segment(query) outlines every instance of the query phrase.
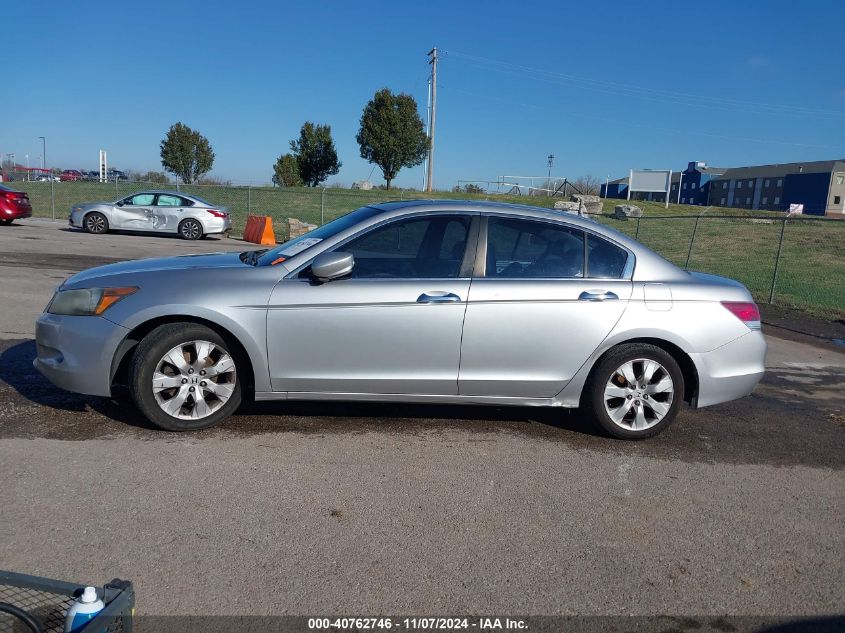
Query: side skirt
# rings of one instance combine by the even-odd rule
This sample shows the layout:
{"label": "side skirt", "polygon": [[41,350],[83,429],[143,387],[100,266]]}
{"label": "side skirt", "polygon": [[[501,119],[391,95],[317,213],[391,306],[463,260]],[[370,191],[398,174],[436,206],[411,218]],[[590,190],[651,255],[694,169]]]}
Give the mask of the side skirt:
{"label": "side skirt", "polygon": [[562,402],[554,398],[527,398],[483,396],[440,395],[420,394],[384,394],[362,393],[308,392],[255,392],[255,401],[276,401],[281,400],[310,401],[354,401],[387,402],[432,403],[486,405],[493,406],[528,406],[551,407],[567,407]]}

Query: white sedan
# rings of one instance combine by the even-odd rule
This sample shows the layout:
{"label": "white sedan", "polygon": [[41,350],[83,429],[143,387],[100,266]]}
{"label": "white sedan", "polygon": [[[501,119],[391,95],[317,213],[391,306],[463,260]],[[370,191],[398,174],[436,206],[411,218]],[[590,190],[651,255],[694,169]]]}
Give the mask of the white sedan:
{"label": "white sedan", "polygon": [[72,207],[69,219],[70,225],[95,234],[101,234],[112,230],[175,233],[184,239],[192,240],[201,239],[204,235],[224,233],[230,229],[231,223],[228,209],[214,204],[197,196],[171,191],[145,191],[136,193],[116,201],[86,203]]}

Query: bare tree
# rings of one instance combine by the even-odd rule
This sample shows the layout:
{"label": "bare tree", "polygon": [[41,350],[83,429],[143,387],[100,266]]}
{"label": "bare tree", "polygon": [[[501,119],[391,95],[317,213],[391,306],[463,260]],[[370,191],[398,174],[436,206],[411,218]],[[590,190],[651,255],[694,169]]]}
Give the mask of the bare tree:
{"label": "bare tree", "polygon": [[587,195],[599,195],[601,182],[599,178],[591,175],[583,175],[571,182],[572,186],[581,193]]}

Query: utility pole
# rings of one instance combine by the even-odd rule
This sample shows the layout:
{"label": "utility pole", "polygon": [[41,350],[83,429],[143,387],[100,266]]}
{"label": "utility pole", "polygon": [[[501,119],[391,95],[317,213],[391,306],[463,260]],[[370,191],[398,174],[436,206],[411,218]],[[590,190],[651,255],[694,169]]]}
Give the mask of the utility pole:
{"label": "utility pole", "polygon": [[38,137],[42,140],[42,170],[46,169],[46,138],[43,136]]}
{"label": "utility pole", "polygon": [[547,158],[548,160],[548,181],[547,186],[550,190],[548,195],[551,196],[554,188],[553,188],[551,180],[551,173],[555,157],[553,154],[549,154]]}
{"label": "utility pole", "polygon": [[[429,135],[431,116],[431,85],[432,87],[431,77],[429,77],[427,83],[427,98],[426,121],[425,135],[427,139]],[[426,156],[424,163],[424,174],[423,191],[427,190],[428,174],[428,153]]]}
{"label": "utility pole", "polygon": [[436,46],[427,54],[430,58],[428,63],[432,65],[431,82],[431,111],[429,135],[429,147],[427,169],[427,178],[426,191],[431,193],[433,186],[434,145],[436,116],[437,94],[437,72],[438,52]]}

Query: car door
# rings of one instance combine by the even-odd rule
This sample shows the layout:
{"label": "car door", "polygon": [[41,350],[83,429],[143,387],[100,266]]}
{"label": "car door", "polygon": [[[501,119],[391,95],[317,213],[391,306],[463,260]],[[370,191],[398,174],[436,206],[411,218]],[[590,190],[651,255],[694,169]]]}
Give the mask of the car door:
{"label": "car door", "polygon": [[630,274],[634,254],[588,231],[559,222],[491,215],[484,218],[480,232],[478,276],[473,278],[469,295],[462,341],[459,380],[459,395],[540,398],[552,398],[563,388],[612,329],[624,311],[632,291]]}
{"label": "car door", "polygon": [[117,204],[113,205],[112,210],[113,217],[110,221],[110,225],[114,228],[124,230],[130,230],[149,231],[154,230],[151,215],[154,207],[155,193],[137,193],[124,199]]}
{"label": "car door", "polygon": [[268,353],[273,391],[304,392],[456,395],[461,333],[474,256],[467,251],[474,246],[473,232],[478,230],[470,214],[431,214],[391,220],[369,229],[330,249],[354,254],[355,264],[350,277],[319,284],[311,278],[308,268],[281,281],[272,292],[268,313]]}
{"label": "car door", "polygon": [[151,218],[152,230],[161,231],[175,232],[176,230],[187,202],[180,195],[159,193],[156,199],[155,204],[151,212]]}

